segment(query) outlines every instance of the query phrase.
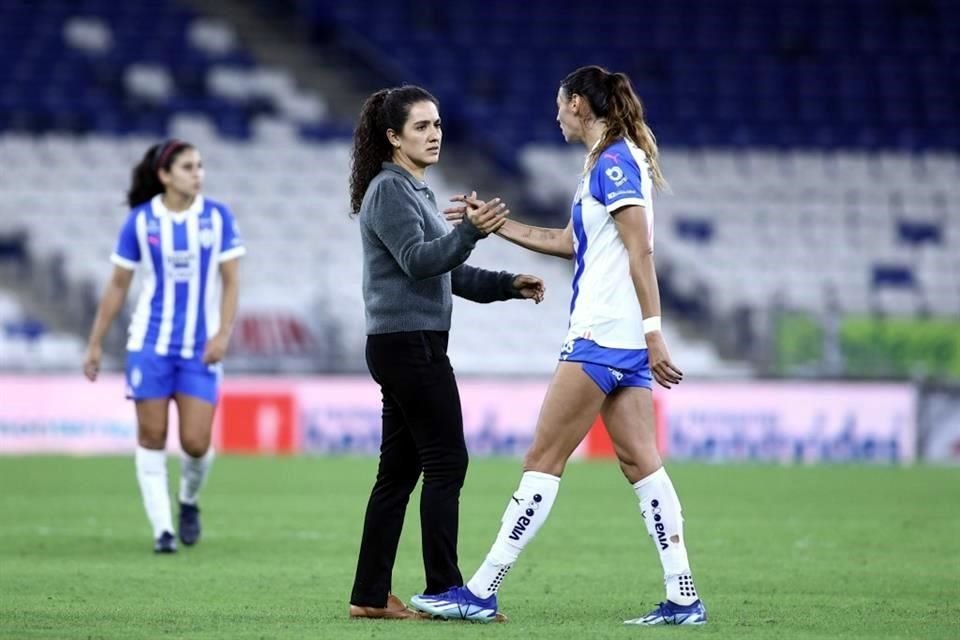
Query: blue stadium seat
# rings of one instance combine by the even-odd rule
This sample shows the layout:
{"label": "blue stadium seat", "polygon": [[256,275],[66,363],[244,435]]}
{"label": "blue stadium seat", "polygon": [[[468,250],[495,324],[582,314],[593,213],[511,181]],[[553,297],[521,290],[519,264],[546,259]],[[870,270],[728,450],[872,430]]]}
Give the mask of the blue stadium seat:
{"label": "blue stadium seat", "polygon": [[[460,0],[431,7],[431,19],[416,18],[421,11],[402,12],[392,0],[369,0],[363,12],[331,0],[301,0],[305,19],[363,29],[363,36],[386,58],[396,57],[409,33],[431,46],[403,50],[404,68],[414,75],[403,80],[425,83],[444,102],[448,117],[464,121],[469,138],[485,144],[486,138],[516,134],[515,146],[531,135],[534,141],[558,142],[555,130],[535,122],[549,113],[556,85],[565,73],[583,64],[598,63],[629,72],[647,105],[653,127],[670,133],[663,138],[676,145],[827,146],[831,148],[950,148],[943,132],[960,119],[959,39],[949,34],[960,33],[960,4],[947,0],[919,4],[889,0],[804,0],[758,3],[748,0],[678,0],[667,3],[646,3],[630,11],[601,11],[587,5],[572,5],[558,12],[549,0],[533,0],[522,5],[499,0]],[[464,43],[488,42],[510,54],[479,56],[436,54],[461,50]],[[498,104],[491,95],[491,87],[505,95]],[[474,115],[473,103],[482,103],[483,116]]]}

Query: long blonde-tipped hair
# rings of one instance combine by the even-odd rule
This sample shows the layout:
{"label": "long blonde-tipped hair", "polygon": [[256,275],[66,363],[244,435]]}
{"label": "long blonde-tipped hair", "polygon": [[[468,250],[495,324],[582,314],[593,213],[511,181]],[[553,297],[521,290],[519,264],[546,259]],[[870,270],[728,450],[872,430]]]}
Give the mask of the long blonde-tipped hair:
{"label": "long blonde-tipped hair", "polygon": [[560,84],[568,101],[575,93],[587,100],[595,116],[605,121],[606,125],[602,139],[590,153],[586,162],[588,170],[594,166],[601,153],[617,139],[627,138],[645,152],[654,185],[660,191],[670,188],[660,166],[658,145],[653,132],[645,121],[643,104],[634,91],[629,79],[624,73],[610,73],[600,66],[586,66],[573,71]]}

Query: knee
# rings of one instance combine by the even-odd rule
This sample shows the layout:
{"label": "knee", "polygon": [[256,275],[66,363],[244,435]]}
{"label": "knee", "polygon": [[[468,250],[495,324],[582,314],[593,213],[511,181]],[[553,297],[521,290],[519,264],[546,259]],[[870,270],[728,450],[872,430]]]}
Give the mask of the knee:
{"label": "knee", "polygon": [[161,450],[165,448],[166,444],[166,429],[156,427],[152,428],[146,425],[140,425],[138,429],[138,443],[140,447],[153,450]]}
{"label": "knee", "polygon": [[619,466],[626,479],[631,483],[635,483],[651,474],[662,466],[661,459],[655,449],[650,451],[634,452],[617,452]]}
{"label": "knee", "polygon": [[424,483],[433,483],[452,484],[462,488],[464,482],[469,462],[469,457],[465,447],[459,447],[455,449],[451,449],[424,461],[423,471],[424,475]]}
{"label": "knee", "polygon": [[415,487],[420,475],[420,470],[419,466],[413,464],[405,465],[401,467],[394,465],[385,465],[382,459],[378,470],[376,482],[379,487],[390,487],[408,495],[412,492]]}
{"label": "knee", "polygon": [[181,440],[181,446],[185,454],[191,457],[196,458],[204,457],[210,448],[210,443],[209,438],[194,437],[192,438],[185,438]]}

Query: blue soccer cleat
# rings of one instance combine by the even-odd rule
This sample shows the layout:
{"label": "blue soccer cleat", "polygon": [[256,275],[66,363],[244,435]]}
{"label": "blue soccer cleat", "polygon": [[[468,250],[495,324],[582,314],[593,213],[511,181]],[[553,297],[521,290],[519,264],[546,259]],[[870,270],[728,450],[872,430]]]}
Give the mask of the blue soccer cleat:
{"label": "blue soccer cleat", "polygon": [[652,611],[643,617],[625,621],[624,624],[639,625],[701,625],[706,624],[708,618],[706,609],[700,599],[689,605],[679,605],[669,601],[662,602]]}
{"label": "blue soccer cleat", "polygon": [[170,531],[165,531],[155,540],[154,552],[158,554],[169,554],[177,552],[176,538]]}
{"label": "blue soccer cleat", "polygon": [[197,543],[201,534],[201,526],[199,516],[199,509],[197,505],[186,504],[181,502],[179,516],[179,536],[184,545],[191,546]]}
{"label": "blue soccer cleat", "polygon": [[475,595],[465,586],[451,588],[446,592],[435,595],[418,594],[413,596],[410,601],[411,607],[435,617],[445,619],[457,619],[481,622],[503,621],[505,618],[497,613],[497,600],[495,594],[484,600]]}

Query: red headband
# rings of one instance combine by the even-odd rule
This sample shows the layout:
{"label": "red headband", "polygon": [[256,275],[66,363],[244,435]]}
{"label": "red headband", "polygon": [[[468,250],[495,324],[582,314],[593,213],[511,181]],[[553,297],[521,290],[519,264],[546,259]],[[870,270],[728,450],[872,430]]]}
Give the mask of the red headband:
{"label": "red headband", "polygon": [[163,147],[157,158],[155,166],[155,171],[163,168],[165,163],[173,153],[177,150],[187,146],[187,143],[177,139],[170,139]]}

